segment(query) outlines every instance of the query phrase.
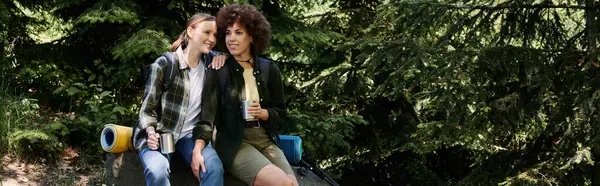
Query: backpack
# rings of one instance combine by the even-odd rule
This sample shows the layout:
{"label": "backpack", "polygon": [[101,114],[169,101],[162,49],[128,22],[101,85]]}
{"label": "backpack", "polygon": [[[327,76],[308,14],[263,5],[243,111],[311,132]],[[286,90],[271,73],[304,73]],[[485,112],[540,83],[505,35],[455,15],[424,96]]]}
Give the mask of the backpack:
{"label": "backpack", "polygon": [[[179,68],[176,56],[173,52],[166,52],[161,55],[166,58],[166,61],[160,60],[157,61],[161,67],[166,65],[166,67],[162,69],[163,75],[163,90],[168,90],[168,89],[173,83],[179,72]],[[152,64],[149,64],[144,67],[143,71],[144,79],[144,83],[148,81],[148,73]]]}

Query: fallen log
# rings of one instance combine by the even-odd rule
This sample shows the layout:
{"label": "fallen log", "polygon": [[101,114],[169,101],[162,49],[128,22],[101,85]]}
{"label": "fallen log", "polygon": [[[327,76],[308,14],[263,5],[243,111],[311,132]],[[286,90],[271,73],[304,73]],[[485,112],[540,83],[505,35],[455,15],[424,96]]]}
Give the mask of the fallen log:
{"label": "fallen log", "polygon": [[[136,152],[127,151],[129,152],[114,154],[116,153],[108,153],[106,160],[106,167],[107,171],[106,185],[127,186],[145,185],[145,181],[143,171],[143,167],[139,159],[139,157]],[[199,184],[188,165],[185,165],[184,161],[177,156],[174,155],[170,165],[171,171],[170,177],[171,185],[186,186],[195,186]],[[327,182],[305,168],[293,166],[294,171],[300,185],[303,186],[330,186]],[[244,186],[244,183],[227,173],[225,175],[225,186]]]}

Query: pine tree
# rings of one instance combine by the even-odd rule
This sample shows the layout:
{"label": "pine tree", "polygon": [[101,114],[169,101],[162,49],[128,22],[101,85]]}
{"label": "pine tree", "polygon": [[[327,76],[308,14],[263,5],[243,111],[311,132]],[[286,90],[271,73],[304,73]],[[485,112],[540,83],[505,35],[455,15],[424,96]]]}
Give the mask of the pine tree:
{"label": "pine tree", "polygon": [[[376,15],[364,30],[338,49],[350,57],[348,63],[340,62],[330,70],[343,72],[329,74],[331,78],[321,77],[311,84],[326,86],[306,91],[326,98],[330,85],[350,83],[352,92],[338,92],[334,97],[366,98],[372,104],[363,104],[358,100],[349,102],[337,108],[350,108],[354,105],[361,105],[362,114],[369,121],[368,130],[373,130],[374,135],[356,137],[373,140],[379,137],[385,140],[352,144],[357,148],[368,146],[364,157],[372,157],[370,163],[391,161],[395,152],[416,153],[425,164],[431,161],[429,157],[444,151],[463,151],[463,160],[476,165],[463,176],[446,177],[451,168],[436,171],[447,171],[438,175],[452,184],[468,185],[493,184],[514,184],[525,182],[520,176],[525,175],[536,182],[590,184],[592,159],[591,151],[597,143],[598,120],[588,116],[598,112],[598,83],[596,41],[598,27],[593,23],[597,15],[594,2],[510,1],[390,1],[377,6]],[[393,184],[398,176],[378,177],[376,182]],[[427,170],[406,166],[406,172],[421,170],[427,175]],[[359,78],[341,78],[354,74],[364,74]],[[384,163],[375,169],[386,169],[390,165]],[[378,151],[373,146],[393,152]],[[332,99],[326,103],[341,103]],[[357,12],[370,10],[364,7]]]}
{"label": "pine tree", "polygon": [[[2,78],[12,79],[23,90],[33,89],[56,110],[74,107],[85,115],[103,109],[111,113],[130,113],[119,120],[131,119],[139,101],[140,83],[140,69],[169,48],[170,43],[181,33],[188,17],[197,12],[217,13],[220,7],[230,3],[249,3],[262,10],[272,25],[273,35],[271,46],[264,55],[277,63],[283,72],[290,116],[284,132],[303,137],[308,157],[313,157],[343,184],[354,185],[539,185],[554,184],[597,185],[600,181],[599,119],[600,93],[598,67],[598,2],[591,0],[565,1],[535,0],[440,0],[436,1],[422,0],[331,0],[157,1],[113,0],[87,1],[13,1],[0,3],[0,34],[3,38]],[[48,29],[61,37],[45,42],[36,36]],[[98,113],[99,118],[112,118]]]}

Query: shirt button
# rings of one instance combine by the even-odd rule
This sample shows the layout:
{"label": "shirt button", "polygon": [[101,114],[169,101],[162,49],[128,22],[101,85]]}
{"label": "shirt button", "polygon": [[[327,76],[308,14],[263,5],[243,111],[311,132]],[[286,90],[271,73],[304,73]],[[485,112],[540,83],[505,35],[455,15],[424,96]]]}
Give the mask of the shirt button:
{"label": "shirt button", "polygon": [[260,73],[260,71],[255,72],[258,73]]}
{"label": "shirt button", "polygon": [[239,69],[236,69],[236,71],[239,71]]}
{"label": "shirt button", "polygon": [[263,100],[264,99],[260,99],[261,103]]}
{"label": "shirt button", "polygon": [[256,83],[259,85],[260,85],[260,82]]}

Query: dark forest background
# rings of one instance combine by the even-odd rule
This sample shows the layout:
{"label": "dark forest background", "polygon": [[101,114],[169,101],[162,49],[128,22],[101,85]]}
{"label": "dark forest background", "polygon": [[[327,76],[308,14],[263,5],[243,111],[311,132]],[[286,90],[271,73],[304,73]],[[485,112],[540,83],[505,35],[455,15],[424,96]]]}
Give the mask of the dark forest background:
{"label": "dark forest background", "polygon": [[53,162],[59,162],[66,149],[78,149],[80,161],[89,164],[102,164],[105,156],[97,140],[104,124],[113,123],[132,126],[136,120],[142,92],[141,69],[165,52],[183,29],[187,18],[197,12],[216,14],[221,6],[232,3],[249,3],[260,9],[271,23],[273,34],[271,46],[263,55],[276,62],[283,71],[289,116],[283,133],[302,136],[306,153],[342,185],[600,185],[600,124],[600,78],[598,63],[600,3],[594,0],[273,0],[185,1],[181,0],[5,0],[0,3],[0,145],[0,154]]}

